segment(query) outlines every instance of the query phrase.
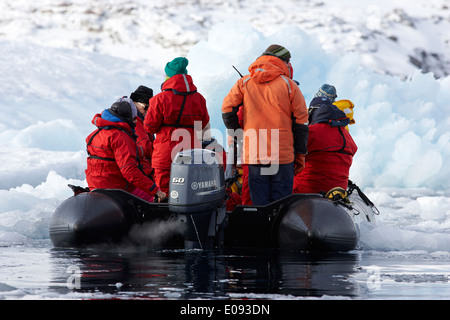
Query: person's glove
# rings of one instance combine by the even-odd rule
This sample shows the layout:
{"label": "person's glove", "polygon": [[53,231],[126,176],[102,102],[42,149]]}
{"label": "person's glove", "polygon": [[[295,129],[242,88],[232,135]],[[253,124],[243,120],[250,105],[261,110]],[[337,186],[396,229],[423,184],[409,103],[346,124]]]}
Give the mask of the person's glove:
{"label": "person's glove", "polygon": [[305,165],[305,154],[301,154],[297,153],[295,157],[294,164],[295,169],[294,170],[295,175],[300,174],[303,169],[304,169]]}
{"label": "person's glove", "polygon": [[155,195],[155,202],[160,202],[158,203],[165,202],[167,200],[167,196],[166,193],[165,193],[160,190],[158,190]]}

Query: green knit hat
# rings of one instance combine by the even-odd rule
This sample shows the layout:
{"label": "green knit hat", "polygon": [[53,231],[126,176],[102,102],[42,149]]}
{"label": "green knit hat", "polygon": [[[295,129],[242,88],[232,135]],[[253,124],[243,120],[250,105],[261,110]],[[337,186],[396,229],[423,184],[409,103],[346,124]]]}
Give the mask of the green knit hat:
{"label": "green knit hat", "polygon": [[274,44],[270,46],[263,52],[262,56],[263,55],[268,55],[275,56],[279,58],[284,61],[289,62],[291,57],[291,55],[289,51],[285,48],[284,47],[279,45]]}
{"label": "green knit hat", "polygon": [[171,61],[166,64],[165,68],[165,72],[168,77],[171,77],[178,74],[187,74],[187,70],[186,68],[188,64],[188,60],[186,58],[182,57],[177,57]]}

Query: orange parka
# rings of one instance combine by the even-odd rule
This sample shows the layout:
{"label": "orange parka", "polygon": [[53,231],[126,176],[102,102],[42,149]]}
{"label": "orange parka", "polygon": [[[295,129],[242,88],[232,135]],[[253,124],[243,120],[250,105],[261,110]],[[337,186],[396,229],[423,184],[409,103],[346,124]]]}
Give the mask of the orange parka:
{"label": "orange parka", "polygon": [[237,81],[223,101],[222,108],[222,117],[227,129],[236,130],[240,128],[237,113],[242,106],[244,140],[244,146],[243,163],[250,164],[267,164],[272,163],[285,164],[293,162],[296,153],[306,154],[308,134],[308,113],[304,97],[298,86],[289,76],[288,65],[277,57],[264,55],[256,60],[248,69],[250,73]]}

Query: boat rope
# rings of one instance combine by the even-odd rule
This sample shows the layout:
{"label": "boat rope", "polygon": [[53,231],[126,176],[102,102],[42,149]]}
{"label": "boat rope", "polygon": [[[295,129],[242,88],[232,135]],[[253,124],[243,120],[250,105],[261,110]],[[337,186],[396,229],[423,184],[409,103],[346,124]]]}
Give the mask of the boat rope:
{"label": "boat rope", "polygon": [[192,221],[196,234],[200,247],[201,250],[203,250],[203,249],[200,239],[196,225],[192,215],[190,215]]}
{"label": "boat rope", "polygon": [[373,203],[362,191],[357,185],[350,180],[348,180],[348,195],[350,195],[355,189],[358,193],[358,194],[365,204],[371,208],[375,215],[379,215],[380,213],[378,209]]}

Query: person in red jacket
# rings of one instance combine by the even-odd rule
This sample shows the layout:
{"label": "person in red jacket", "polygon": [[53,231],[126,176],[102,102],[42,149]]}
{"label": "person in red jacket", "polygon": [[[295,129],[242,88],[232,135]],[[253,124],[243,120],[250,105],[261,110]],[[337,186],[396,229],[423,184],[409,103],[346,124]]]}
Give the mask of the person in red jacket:
{"label": "person in red jacket", "polygon": [[[236,181],[235,185],[236,185],[235,189],[236,189],[240,196],[240,204],[245,205],[252,205],[249,187],[248,182],[248,164],[243,163],[242,154],[241,152],[241,172],[242,172],[240,180]],[[243,110],[241,107],[237,113],[240,127],[243,128]],[[233,145],[234,141],[233,136],[228,136],[228,144],[229,146]],[[237,144],[242,146],[242,140]],[[238,164],[233,164],[236,165]]]}
{"label": "person in red jacket", "polygon": [[338,109],[328,98],[322,97],[316,97],[311,102],[309,110],[309,134],[307,146],[308,152],[306,156],[305,167],[301,172],[294,177],[293,193],[326,193],[334,187],[340,187],[346,190],[348,185],[349,171],[353,161],[353,157],[357,151],[357,146],[350,134],[345,128],[348,125],[349,121],[344,112]]}
{"label": "person in red jacket", "polygon": [[191,76],[187,74],[187,70],[188,60],[183,57],[178,57],[165,65],[166,80],[162,85],[162,91],[149,100],[149,108],[144,120],[144,126],[146,131],[150,134],[156,134],[156,138],[153,144],[152,165],[154,169],[154,173],[155,181],[166,194],[169,190],[169,184],[171,163],[177,152],[184,150],[195,148],[201,148],[201,143],[203,131],[209,129],[209,122],[210,118],[206,105],[206,100],[198,91],[194,84]]}
{"label": "person in red jacket", "polygon": [[151,163],[151,161],[153,150],[154,135],[146,133],[144,126],[144,119],[146,114],[149,107],[149,101],[153,96],[153,91],[152,89],[142,85],[140,85],[132,94],[131,92],[130,98],[137,110],[137,115],[135,123],[136,124],[135,131],[137,138],[136,142],[141,150],[142,154],[144,170],[146,174],[153,179],[153,169]]}
{"label": "person in red jacket", "polygon": [[151,165],[151,156],[153,148],[152,141],[150,135],[148,135],[143,126],[143,120],[139,117],[143,117],[138,109],[139,103],[136,103],[131,99],[125,96],[118,99],[116,102],[124,101],[130,104],[133,111],[134,123],[135,127],[133,128],[136,138],[136,142],[138,149],[138,154],[143,172],[148,176],[153,179],[152,177],[153,173],[153,169]]}
{"label": "person in red jacket", "polygon": [[87,160],[86,179],[90,190],[98,188],[108,188],[125,190],[142,198],[149,201],[153,201],[152,197],[156,195],[163,200],[166,196],[152,180],[141,171],[137,145],[135,139],[134,129],[135,125],[131,105],[125,101],[120,101],[113,104],[110,108],[106,109],[100,114],[95,115],[92,122],[97,128],[86,139],[88,156]]}

